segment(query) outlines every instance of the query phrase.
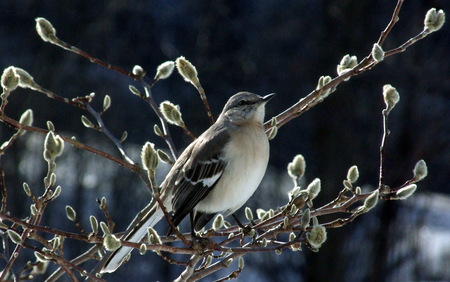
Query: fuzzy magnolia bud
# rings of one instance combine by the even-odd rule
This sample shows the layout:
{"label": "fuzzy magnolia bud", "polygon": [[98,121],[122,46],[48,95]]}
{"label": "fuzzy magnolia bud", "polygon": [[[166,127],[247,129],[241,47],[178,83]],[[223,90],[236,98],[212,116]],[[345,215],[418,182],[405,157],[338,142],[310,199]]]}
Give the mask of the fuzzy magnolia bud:
{"label": "fuzzy magnolia bud", "polygon": [[111,99],[109,95],[105,95],[104,98],[103,103],[103,107],[102,111],[106,111],[111,105]]}
{"label": "fuzzy magnolia bud", "polygon": [[146,170],[153,173],[158,165],[158,155],[155,149],[154,148],[154,144],[149,142],[146,142],[142,149],[141,154],[141,160],[143,165]]}
{"label": "fuzzy magnolia bud", "polygon": [[[332,79],[330,76],[321,76],[318,81],[318,83],[316,87],[316,90],[319,91],[324,87],[324,85],[328,84]],[[321,98],[325,98],[326,97],[335,90],[335,88],[331,88],[326,90],[321,93]]]}
{"label": "fuzzy magnolia bud", "polygon": [[76,213],[75,211],[71,206],[67,205],[66,208],[66,215],[68,219],[72,221],[76,221]]}
{"label": "fuzzy magnolia bud", "polygon": [[301,226],[304,231],[309,225],[310,219],[310,210],[308,207],[303,213],[302,217],[301,218]]}
{"label": "fuzzy magnolia bud", "polygon": [[46,136],[44,143],[44,159],[47,161],[51,161],[55,159],[56,159],[56,157],[60,156],[63,151],[64,147],[64,142],[62,138],[58,135],[55,135],[53,131],[49,131]]}
{"label": "fuzzy magnolia bud", "polygon": [[428,30],[430,32],[434,32],[438,30],[442,27],[445,22],[445,14],[443,10],[436,11],[436,9],[432,7],[427,13],[425,17],[424,24],[424,28]]}
{"label": "fuzzy magnolia bud", "polygon": [[320,225],[314,225],[310,232],[306,234],[306,237],[308,241],[311,246],[312,247],[317,249],[321,247],[322,244],[326,241],[327,237],[327,235],[326,228]]}
{"label": "fuzzy magnolia bud", "polygon": [[341,75],[350,70],[354,68],[357,64],[358,63],[357,58],[356,56],[351,56],[348,54],[341,59],[341,60],[338,66],[337,64],[337,71],[338,75]]}
{"label": "fuzzy magnolia bud", "polygon": [[56,31],[52,25],[47,19],[40,17],[39,17],[35,19],[36,23],[36,28],[37,32],[43,41],[48,42],[55,42],[57,38],[56,35]]}
{"label": "fuzzy magnolia bud", "polygon": [[217,231],[223,227],[224,223],[224,219],[222,214],[220,214],[214,219],[216,220],[214,220],[212,225],[214,230]]}
{"label": "fuzzy magnolia bud", "polygon": [[182,127],[184,126],[184,122],[182,118],[182,114],[181,113],[178,105],[174,105],[174,104],[168,101],[165,101],[160,104],[160,110],[167,122],[171,124],[176,125]]}
{"label": "fuzzy magnolia bud", "polygon": [[307,190],[309,195],[309,199],[312,200],[320,193],[321,189],[321,182],[319,178],[316,178],[309,184],[306,190]]}
{"label": "fuzzy magnolia bud", "polygon": [[139,65],[135,65],[133,68],[132,73],[138,77],[140,78],[144,77],[146,73],[145,73],[144,69],[140,66]]}
{"label": "fuzzy magnolia bud", "polygon": [[141,244],[139,250],[140,255],[144,255],[146,253],[147,249],[147,248],[146,244]]}
{"label": "fuzzy magnolia bud", "polygon": [[18,245],[21,245],[22,243],[22,239],[20,235],[16,232],[13,230],[10,229],[6,231],[8,235],[9,239],[10,238],[12,242]]}
{"label": "fuzzy magnolia bud", "polygon": [[27,109],[21,116],[19,122],[23,125],[27,126],[31,126],[33,122],[33,111],[31,109]]}
{"label": "fuzzy magnolia bud", "polygon": [[254,219],[253,213],[251,209],[248,207],[246,207],[245,210],[245,215],[247,219],[248,220],[250,221]]}
{"label": "fuzzy magnolia bud", "polygon": [[412,195],[416,191],[417,187],[417,185],[415,184],[411,184],[407,186],[400,189],[396,192],[396,195],[397,199],[403,200],[406,199]]}
{"label": "fuzzy magnolia bud", "polygon": [[198,83],[197,71],[195,67],[192,63],[185,59],[186,58],[182,56],[176,59],[176,66],[178,71],[185,81],[189,82],[196,86]]}
{"label": "fuzzy magnolia bud", "polygon": [[375,207],[378,202],[379,192],[379,190],[375,190],[372,194],[367,197],[364,202],[364,211],[368,211],[374,207]]}
{"label": "fuzzy magnolia bud", "polygon": [[371,53],[372,57],[376,63],[380,62],[384,59],[385,53],[381,46],[377,43],[376,42],[373,46]]}
{"label": "fuzzy magnolia bud", "polygon": [[103,245],[107,251],[114,251],[120,248],[121,244],[120,240],[114,235],[113,234],[109,234],[105,236],[103,240]]}
{"label": "fuzzy magnolia bud", "polygon": [[300,154],[294,157],[293,161],[289,163],[287,168],[288,170],[288,174],[293,178],[301,178],[304,174],[306,166],[306,163],[303,156]]}
{"label": "fuzzy magnolia bud", "polygon": [[158,136],[160,137],[164,137],[165,136],[163,132],[157,124],[155,124],[153,128],[154,129],[154,133]]}
{"label": "fuzzy magnolia bud", "polygon": [[427,166],[425,161],[423,160],[421,160],[416,163],[416,164],[413,171],[414,175],[414,179],[413,177],[414,182],[417,182],[422,180],[427,176],[428,172]]}
{"label": "fuzzy magnolia bud", "polygon": [[8,91],[12,91],[16,89],[19,84],[19,80],[20,78],[18,74],[17,75],[16,70],[14,67],[10,66],[3,71],[1,78],[1,83],[2,87]]}
{"label": "fuzzy magnolia bud", "polygon": [[98,233],[98,222],[96,218],[96,217],[91,215],[89,219],[90,219],[90,223],[91,227],[93,233],[96,234]]}
{"label": "fuzzy magnolia bud", "polygon": [[109,228],[105,222],[101,221],[100,224],[100,226],[105,236],[109,234],[111,234],[111,232]]}
{"label": "fuzzy magnolia bud", "polygon": [[19,86],[23,88],[31,88],[35,85],[33,77],[26,71],[20,68],[15,67],[16,72],[19,77]]}
{"label": "fuzzy magnolia bud", "polygon": [[[161,239],[159,235],[154,228],[150,227],[148,227],[147,230],[147,234],[150,242],[148,243],[153,244],[162,244],[162,243]],[[152,238],[151,240],[149,239]]]}
{"label": "fuzzy magnolia bud", "polygon": [[175,62],[171,61],[168,61],[161,64],[157,67],[157,72],[154,78],[155,80],[157,79],[159,80],[168,78],[172,73],[174,69],[175,65]]}
{"label": "fuzzy magnolia bud", "polygon": [[389,84],[387,84],[383,86],[383,93],[384,101],[386,105],[386,110],[389,111],[393,109],[395,105],[399,102],[400,98],[399,94],[395,88]]}
{"label": "fuzzy magnolia bud", "polygon": [[357,166],[355,165],[349,168],[347,175],[347,179],[350,183],[354,183],[358,180],[359,176],[359,171]]}
{"label": "fuzzy magnolia bud", "polygon": [[172,162],[169,156],[163,151],[159,149],[158,148],[157,153],[159,158],[162,162],[167,163],[172,163]]}

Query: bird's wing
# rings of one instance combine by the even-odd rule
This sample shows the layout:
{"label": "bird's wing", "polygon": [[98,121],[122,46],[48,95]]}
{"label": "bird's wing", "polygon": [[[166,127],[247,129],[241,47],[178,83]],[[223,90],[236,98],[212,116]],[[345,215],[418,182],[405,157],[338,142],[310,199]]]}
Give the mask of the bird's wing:
{"label": "bird's wing", "polygon": [[183,154],[186,160],[178,170],[174,186],[172,202],[174,213],[172,220],[175,225],[178,225],[181,221],[201,200],[205,198],[214,187],[222,175],[227,164],[222,155],[223,149],[229,139],[228,133],[222,128],[213,126],[187,148]]}

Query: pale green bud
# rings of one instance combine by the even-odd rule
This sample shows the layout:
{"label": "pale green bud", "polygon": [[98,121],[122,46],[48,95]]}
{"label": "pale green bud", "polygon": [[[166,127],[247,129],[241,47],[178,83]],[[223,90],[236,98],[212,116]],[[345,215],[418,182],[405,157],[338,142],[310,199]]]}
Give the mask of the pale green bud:
{"label": "pale green bud", "polygon": [[308,226],[309,228],[310,218],[310,210],[308,207],[303,213],[302,217],[301,218],[301,227],[304,231]]}
{"label": "pale green bud", "polygon": [[282,250],[280,249],[275,249],[275,254],[277,255],[281,255],[282,254]]}
{"label": "pale green bud", "polygon": [[178,71],[185,81],[189,82],[195,85],[198,83],[197,71],[195,67],[192,63],[185,59],[186,58],[182,56],[176,59],[176,66]]}
{"label": "pale green bud", "polygon": [[66,208],[66,215],[68,219],[72,221],[76,221],[76,213],[75,211],[71,206],[67,205]]}
{"label": "pale green bud", "polygon": [[262,219],[265,215],[267,213],[264,209],[258,208],[256,211],[258,219]]}
{"label": "pale green bud", "polygon": [[30,207],[30,213],[32,216],[36,216],[38,213],[38,211],[36,207],[36,204],[31,204]]}
{"label": "pale green bud", "polygon": [[130,92],[131,92],[135,95],[139,97],[142,97],[142,95],[138,89],[134,86],[133,85],[129,85],[129,88]]}
{"label": "pale green bud", "polygon": [[23,241],[22,240],[21,236],[16,232],[13,230],[9,229],[6,231],[8,236],[11,240],[14,243],[18,245],[21,245]]}
{"label": "pale green bud", "polygon": [[39,17],[35,19],[36,23],[36,28],[37,32],[43,41],[48,42],[55,42],[57,38],[56,35],[56,31],[52,25],[47,19],[40,17]]}
{"label": "pale green bud", "polygon": [[48,121],[46,122],[47,128],[50,132],[51,131],[55,132],[55,128],[54,124],[50,121]]}
{"label": "pale green bud", "polygon": [[171,61],[166,61],[158,66],[157,69],[156,75],[155,75],[154,79],[158,79],[159,80],[168,78],[172,73],[174,69],[175,65],[175,62]]}
{"label": "pale green bud", "polygon": [[213,256],[209,255],[208,255],[205,260],[205,264],[204,262],[205,267],[209,266],[211,263],[213,259]]}
{"label": "pale green bud", "polygon": [[364,204],[364,209],[366,212],[375,207],[378,201],[379,194],[379,190],[377,189],[370,195],[365,199]]}
{"label": "pale green bud", "polygon": [[269,131],[268,134],[268,140],[271,140],[275,138],[278,132],[278,127],[276,126],[272,126]]}
{"label": "pale green bud", "polygon": [[228,258],[230,259],[225,259],[227,260],[223,261],[223,265],[226,267],[229,267],[231,263],[233,260],[232,258]]}
{"label": "pale green bud", "polygon": [[154,172],[158,165],[158,155],[155,149],[154,148],[154,144],[149,142],[146,142],[142,149],[141,154],[141,160],[143,165],[146,170],[150,172]]}
{"label": "pale green bud", "polygon": [[121,143],[125,141],[128,136],[127,130],[126,132],[125,130],[122,134],[122,135],[119,142]]}
{"label": "pale green bud", "polygon": [[341,59],[341,60],[338,66],[337,64],[337,71],[338,75],[341,75],[348,71],[352,69],[358,64],[357,57],[355,56],[351,56],[348,54]]}
{"label": "pale green bud", "polygon": [[320,225],[314,225],[310,232],[306,233],[306,237],[310,245],[314,248],[320,248],[322,244],[326,241],[327,237],[327,235],[326,228]]}
{"label": "pale green bud", "polygon": [[12,66],[10,66],[3,71],[1,78],[1,84],[3,88],[10,92],[11,91],[15,90],[19,84],[19,80],[20,78],[18,74],[16,73],[16,69]]}
{"label": "pale green bud", "polygon": [[403,200],[406,199],[412,195],[416,191],[417,185],[415,184],[411,184],[407,186],[400,189],[396,192],[396,195],[397,199]]}
{"label": "pale green bud", "polygon": [[147,249],[147,248],[146,244],[141,244],[139,250],[140,255],[144,255],[146,253]]}
{"label": "pale green bud", "polygon": [[32,88],[35,84],[33,77],[26,71],[20,68],[15,67],[16,74],[19,76],[19,86],[23,88]]}
{"label": "pale green bud", "polygon": [[224,223],[224,219],[222,214],[220,214],[214,219],[216,220],[214,220],[212,225],[214,230],[217,231],[223,227]]}
{"label": "pale green bud", "polygon": [[103,112],[107,110],[111,105],[111,97],[109,95],[105,95],[104,97],[103,104],[103,108],[102,110]]}
{"label": "pale green bud", "polygon": [[225,220],[224,221],[223,226],[226,228],[230,228],[232,226],[231,223]]}
{"label": "pale green bud", "polygon": [[172,162],[169,156],[163,151],[159,149],[157,150],[157,154],[160,160],[165,163],[172,163]]}
{"label": "pale green bud", "polygon": [[164,117],[168,123],[182,127],[184,126],[184,122],[182,118],[182,114],[181,113],[178,105],[175,105],[168,101],[165,101],[160,104],[160,110]]}
{"label": "pale green bud", "polygon": [[32,196],[32,194],[31,190],[29,186],[25,181],[23,184],[23,188],[27,196],[30,197]]}
{"label": "pale green bud", "polygon": [[147,234],[149,238],[152,237],[153,237],[151,244],[162,244],[162,243],[161,239],[159,235],[154,228],[150,227],[148,227],[147,230]]}
{"label": "pale green bud", "polygon": [[399,102],[400,98],[398,91],[395,88],[388,84],[387,84],[383,86],[383,93],[384,101],[386,105],[386,109],[389,111],[393,109],[395,105]]}
{"label": "pale green bud", "polygon": [[384,59],[385,53],[381,46],[377,43],[376,42],[373,46],[371,53],[372,57],[376,63],[380,62]]}
{"label": "pale green bud", "polygon": [[55,135],[53,131],[49,131],[46,136],[45,140],[44,141],[44,158],[47,162],[48,161],[56,159],[56,157],[60,156],[63,151],[64,147],[64,142],[62,138],[58,135]]}
{"label": "pale green bud", "polygon": [[62,190],[61,186],[59,185],[58,185],[53,193],[51,197],[52,199],[53,200],[57,198],[60,194]]}
{"label": "pale green bud", "polygon": [[267,239],[265,238],[264,237],[261,243],[262,247],[267,247],[268,243]]}
{"label": "pale green bud", "polygon": [[105,222],[101,221],[100,224],[101,230],[102,228],[103,233],[105,236],[109,234],[111,234],[111,232],[109,228]]}
{"label": "pale green bud", "polygon": [[357,186],[355,189],[355,193],[356,195],[360,195],[362,193],[361,188],[362,187]]}
{"label": "pale green bud", "polygon": [[309,184],[306,190],[308,191],[309,195],[309,200],[312,200],[317,197],[321,190],[321,182],[319,178],[316,178]]}
{"label": "pale green bud", "polygon": [[90,223],[93,234],[97,234],[98,232],[98,222],[95,216],[91,215],[89,219],[90,219]]}
{"label": "pale green bud", "polygon": [[42,254],[36,251],[35,250],[34,254],[37,260],[41,262],[45,262],[49,260],[51,258],[49,258]]}
{"label": "pale green bud", "polygon": [[[323,87],[330,82],[331,82],[332,78],[329,76],[321,76],[316,87],[317,92],[318,91],[322,90]],[[321,92],[320,99],[324,99],[330,94],[336,90],[336,87],[334,87]]]}
{"label": "pale green bud", "polygon": [[108,234],[104,237],[103,241],[103,245],[107,251],[114,251],[121,247],[121,244],[120,239],[119,239],[113,234]]}
{"label": "pale green bud", "polygon": [[95,126],[86,116],[82,115],[81,118],[82,123],[85,127],[90,128],[95,128]]}
{"label": "pale green bud", "polygon": [[157,124],[155,124],[153,128],[154,129],[154,133],[158,136],[160,137],[164,137],[164,133],[163,132]]}
{"label": "pale green bud", "polygon": [[304,174],[306,166],[306,163],[303,156],[300,154],[299,154],[294,157],[293,161],[289,163],[287,168],[288,170],[288,174],[293,178],[301,178]]}
{"label": "pale green bud", "polygon": [[296,236],[294,232],[291,232],[289,235],[289,240],[290,242],[296,239]]}
{"label": "pale green bud", "polygon": [[254,219],[253,213],[251,209],[248,207],[246,207],[245,210],[245,215],[247,219],[248,220],[250,221]]}
{"label": "pale green bud", "polygon": [[423,160],[421,160],[416,163],[416,164],[413,171],[414,175],[414,179],[413,177],[414,182],[417,182],[422,180],[427,176],[428,172],[427,166],[425,161]]}
{"label": "pale green bud", "polygon": [[133,68],[132,73],[136,76],[140,78],[143,78],[144,77],[146,73],[142,67],[138,65],[135,65]]}
{"label": "pale green bud", "polygon": [[443,10],[436,11],[436,10],[437,9],[433,8],[429,10],[428,11],[425,17],[424,24],[424,28],[428,30],[430,32],[434,32],[438,30],[442,27],[445,22],[445,14]]}
{"label": "pale green bud", "polygon": [[350,167],[347,174],[347,179],[350,183],[354,183],[358,180],[359,176],[359,171],[357,166],[355,165],[351,167]]}
{"label": "pale green bud", "polygon": [[241,271],[243,269],[245,265],[244,260],[245,259],[241,256],[240,258],[239,256],[238,263],[238,267]]}

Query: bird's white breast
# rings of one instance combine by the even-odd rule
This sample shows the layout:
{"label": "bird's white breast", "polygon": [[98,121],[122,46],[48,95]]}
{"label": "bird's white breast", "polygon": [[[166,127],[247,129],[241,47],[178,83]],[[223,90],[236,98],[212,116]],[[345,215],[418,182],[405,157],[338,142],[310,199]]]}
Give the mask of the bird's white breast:
{"label": "bird's white breast", "polygon": [[259,185],[265,173],[267,167],[269,156],[269,142],[263,129],[259,127],[254,129],[242,128],[238,130],[247,130],[245,134],[239,134],[243,132],[235,132],[232,137],[230,142],[224,149],[223,155],[227,157],[224,160],[228,163],[223,174],[214,188],[204,199],[197,204],[196,209],[202,212],[211,213],[219,212],[228,215],[240,208],[253,194]]}

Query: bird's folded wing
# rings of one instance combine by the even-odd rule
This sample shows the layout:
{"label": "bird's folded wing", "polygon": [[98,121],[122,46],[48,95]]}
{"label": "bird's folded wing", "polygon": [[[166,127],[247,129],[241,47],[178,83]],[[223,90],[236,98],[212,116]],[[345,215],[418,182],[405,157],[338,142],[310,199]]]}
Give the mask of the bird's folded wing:
{"label": "bird's folded wing", "polygon": [[222,155],[223,150],[229,139],[228,133],[220,128],[212,127],[199,137],[192,145],[191,151],[188,159],[180,170],[175,182],[172,201],[174,213],[173,221],[176,226],[201,200],[205,198],[214,187],[222,175],[227,164]]}

